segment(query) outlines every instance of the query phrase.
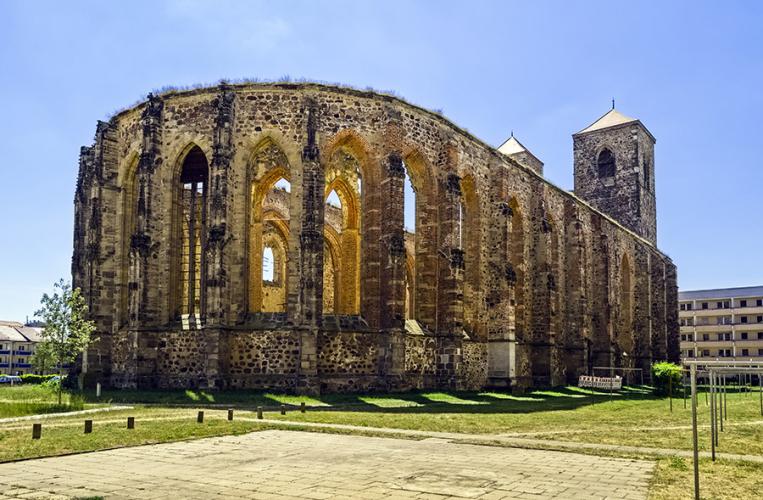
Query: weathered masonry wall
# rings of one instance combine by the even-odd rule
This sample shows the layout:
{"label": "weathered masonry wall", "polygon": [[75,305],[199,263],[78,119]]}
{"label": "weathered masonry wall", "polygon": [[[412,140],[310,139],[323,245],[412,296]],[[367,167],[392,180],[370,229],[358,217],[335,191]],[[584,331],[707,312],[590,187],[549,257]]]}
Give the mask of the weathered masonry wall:
{"label": "weathered masonry wall", "polygon": [[[522,388],[569,383],[596,366],[648,366],[651,361],[678,358],[676,268],[653,244],[439,116],[389,96],[315,84],[227,85],[157,96],[98,125],[94,146],[82,148],[75,201],[73,279],[86,295],[99,337],[82,362],[88,378],[121,387],[210,387],[273,388],[300,392],[502,387]],[[403,183],[408,174],[416,192],[416,234],[405,234]],[[273,278],[263,283],[263,250],[273,251]],[[330,192],[339,197],[341,207],[325,205]],[[285,180],[290,188],[272,191]]]}

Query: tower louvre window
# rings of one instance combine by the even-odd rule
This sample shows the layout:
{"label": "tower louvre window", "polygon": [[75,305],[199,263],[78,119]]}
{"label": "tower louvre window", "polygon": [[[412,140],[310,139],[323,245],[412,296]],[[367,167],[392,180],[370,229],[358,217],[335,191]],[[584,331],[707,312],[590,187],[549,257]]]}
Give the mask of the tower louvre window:
{"label": "tower louvre window", "polygon": [[600,178],[613,177],[615,174],[615,158],[612,152],[608,149],[603,149],[599,154],[597,162],[598,168],[598,175]]}

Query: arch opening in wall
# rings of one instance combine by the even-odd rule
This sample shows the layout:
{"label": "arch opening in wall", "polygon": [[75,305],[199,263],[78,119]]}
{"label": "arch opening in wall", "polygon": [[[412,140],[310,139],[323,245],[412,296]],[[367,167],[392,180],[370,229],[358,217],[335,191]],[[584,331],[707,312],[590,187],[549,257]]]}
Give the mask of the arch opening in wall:
{"label": "arch opening in wall", "polygon": [[607,147],[599,153],[597,160],[598,178],[607,178],[615,176],[616,169],[615,156]]}
{"label": "arch opening in wall", "polygon": [[416,296],[415,292],[416,286],[415,260],[416,250],[416,227],[419,219],[416,190],[413,183],[408,165],[403,160],[403,165],[405,171],[403,201],[404,223],[404,244],[406,251],[406,262],[405,285],[404,316],[406,320],[414,319],[416,310],[415,305]]}
{"label": "arch opening in wall", "polygon": [[621,266],[620,289],[620,314],[621,320],[620,333],[618,340],[618,349],[617,356],[621,363],[629,364],[629,360],[634,356],[633,311],[633,285],[632,270],[629,258],[627,254],[623,254]]}
{"label": "arch opening in wall", "polygon": [[459,238],[460,247],[464,253],[464,278],[463,282],[464,296],[463,304],[464,310],[464,330],[470,338],[477,339],[482,337],[481,327],[479,319],[481,296],[480,282],[481,274],[481,240],[480,207],[475,180],[468,174],[461,181],[462,201],[460,205],[459,222]]}
{"label": "arch opening in wall", "polygon": [[509,203],[511,214],[509,219],[508,242],[508,255],[509,267],[506,272],[511,292],[510,305],[511,309],[510,322],[514,329],[515,337],[524,341],[525,332],[525,238],[522,214],[516,198],[512,198]]}
{"label": "arch opening in wall", "polygon": [[205,297],[204,293],[206,260],[204,253],[207,224],[207,198],[209,169],[206,157],[201,149],[194,145],[188,151],[183,160],[175,188],[175,205],[173,225],[177,231],[175,236],[177,243],[173,257],[175,271],[174,302],[174,315],[182,320],[184,328],[200,328],[205,311]]}
{"label": "arch opening in wall", "polygon": [[360,315],[361,290],[360,286],[362,197],[363,191],[363,180],[360,169],[360,163],[352,152],[344,148],[338,148],[331,158],[326,172],[324,220],[324,277],[323,298],[324,314],[347,315]]}
{"label": "arch opening in wall", "polygon": [[[250,167],[250,194],[248,240],[248,256],[247,260],[249,276],[248,283],[249,311],[255,313],[282,313],[287,311],[288,285],[288,275],[291,198],[290,169],[287,158],[281,148],[268,138],[261,142],[253,154]],[[272,251],[272,269],[267,269],[265,258],[271,256]],[[267,272],[273,274],[274,280],[264,279]],[[271,249],[266,254],[266,248]]]}
{"label": "arch opening in wall", "polygon": [[122,243],[121,254],[122,258],[121,273],[119,324],[123,326],[128,322],[129,296],[128,290],[131,241],[132,237],[136,230],[139,192],[139,184],[137,172],[138,161],[137,154],[129,163],[122,182]]}

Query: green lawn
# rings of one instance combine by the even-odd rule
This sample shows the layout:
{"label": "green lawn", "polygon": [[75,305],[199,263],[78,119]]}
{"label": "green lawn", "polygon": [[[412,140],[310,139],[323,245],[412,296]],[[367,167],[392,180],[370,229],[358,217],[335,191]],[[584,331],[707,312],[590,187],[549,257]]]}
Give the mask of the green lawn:
{"label": "green lawn", "polygon": [[[61,406],[57,402],[57,396],[54,390],[41,385],[18,385],[14,386],[0,386],[0,418],[23,416],[27,415],[81,410],[85,408],[86,404],[83,397],[77,394],[63,393]],[[95,405],[87,405],[89,408]]]}
{"label": "green lawn", "polygon": [[[105,391],[99,401],[135,404],[133,409],[93,414],[94,432],[88,435],[82,433],[82,416],[49,418],[43,425],[43,439],[36,441],[31,440],[31,422],[0,425],[0,461],[219,435],[244,433],[274,426],[256,422],[252,410],[257,406],[266,407],[265,418],[296,422],[336,423],[372,427],[497,435],[502,434],[533,438],[691,450],[690,409],[684,409],[682,399],[674,399],[671,414],[668,398],[657,398],[644,388],[627,388],[622,394],[612,395],[571,388],[534,392],[519,396],[498,392],[419,392],[379,395],[328,395],[317,397],[293,396],[243,391],[217,392],[191,391]],[[763,455],[763,424],[757,392],[728,395],[728,423],[720,438],[719,452]],[[703,498],[754,498],[763,486],[763,465],[755,463],[701,460]],[[691,461],[676,457],[656,458],[640,455],[657,463],[650,495],[654,499],[690,498],[692,484]],[[0,388],[0,405],[38,398],[40,404],[50,404],[41,388],[29,387]],[[284,417],[272,409],[282,404],[297,405],[302,402],[310,406],[306,414],[291,410]],[[709,420],[705,397],[699,396],[699,423],[706,426]],[[709,430],[704,426],[700,431],[700,447],[709,449]],[[196,410],[207,406],[205,423],[196,424]],[[224,407],[237,407],[233,423],[226,421]],[[136,429],[127,431],[125,424],[127,415],[136,416]],[[591,453],[624,456],[641,456],[619,452],[587,451]],[[91,404],[97,400],[88,392],[83,399]],[[70,402],[82,401],[75,396],[68,396]],[[167,405],[190,405],[184,409]],[[370,429],[360,433],[374,435]]]}

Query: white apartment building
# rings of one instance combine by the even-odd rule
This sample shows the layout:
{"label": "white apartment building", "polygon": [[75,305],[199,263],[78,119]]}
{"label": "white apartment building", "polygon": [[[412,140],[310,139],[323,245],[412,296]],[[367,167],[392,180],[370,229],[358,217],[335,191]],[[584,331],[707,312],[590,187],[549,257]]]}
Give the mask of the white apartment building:
{"label": "white apartment building", "polygon": [[679,308],[680,346],[682,359],[754,360],[759,362],[763,357],[763,286],[687,291],[679,291]]}

